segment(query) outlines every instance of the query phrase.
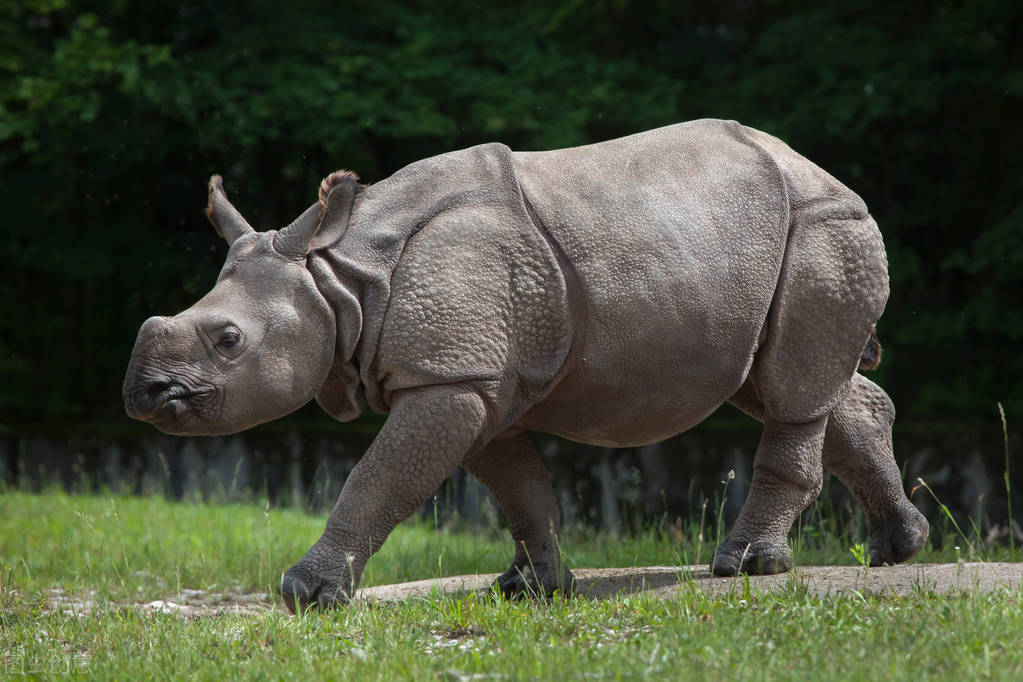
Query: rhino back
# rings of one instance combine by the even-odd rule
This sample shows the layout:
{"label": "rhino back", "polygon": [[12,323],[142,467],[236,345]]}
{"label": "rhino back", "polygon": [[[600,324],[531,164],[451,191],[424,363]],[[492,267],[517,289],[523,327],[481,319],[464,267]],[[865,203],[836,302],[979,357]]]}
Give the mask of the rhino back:
{"label": "rhino back", "polygon": [[581,322],[569,360],[569,372],[549,396],[520,420],[521,425],[592,443],[622,445],[656,441],[697,424],[738,389],[748,373],[774,293],[785,248],[789,214],[785,182],[776,162],[734,122],[694,121],[594,145],[558,151],[515,154],[516,174],[528,204],[570,267],[569,286],[576,289],[573,316]]}

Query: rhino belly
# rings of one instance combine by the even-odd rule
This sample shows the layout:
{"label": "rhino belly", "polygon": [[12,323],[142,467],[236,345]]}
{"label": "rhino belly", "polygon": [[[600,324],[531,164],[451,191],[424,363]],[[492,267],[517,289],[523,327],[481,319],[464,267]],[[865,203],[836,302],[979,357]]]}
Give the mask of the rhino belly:
{"label": "rhino belly", "polygon": [[516,155],[516,169],[523,194],[540,226],[560,254],[572,303],[574,344],[560,379],[544,399],[527,412],[517,424],[588,443],[621,446],[653,442],[684,431],[705,418],[740,388],[750,369],[778,281],[788,230],[788,201],[779,166],[734,123],[701,120],[586,147]]}
{"label": "rhino belly", "polygon": [[523,428],[553,433],[576,441],[605,446],[633,446],[659,441],[694,427],[738,391],[749,372],[757,346],[771,294],[769,286],[755,299],[743,298],[744,305],[728,310],[730,300],[740,300],[738,291],[718,288],[721,282],[709,282],[703,298],[691,295],[696,282],[680,279],[663,283],[664,289],[643,299],[626,293],[617,301],[612,301],[614,290],[591,310],[582,342],[574,348],[562,377],[546,397],[517,422]]}

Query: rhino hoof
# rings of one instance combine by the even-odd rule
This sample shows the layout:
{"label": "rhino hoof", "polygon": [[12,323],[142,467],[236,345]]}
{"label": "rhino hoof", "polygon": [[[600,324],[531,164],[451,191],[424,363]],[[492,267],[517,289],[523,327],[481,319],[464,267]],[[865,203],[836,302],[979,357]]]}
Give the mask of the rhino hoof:
{"label": "rhino hoof", "polygon": [[891,565],[907,561],[917,554],[924,545],[929,534],[929,525],[926,519],[908,500],[904,500],[896,513],[886,519],[870,522],[870,566]]}
{"label": "rhino hoof", "polygon": [[550,597],[556,592],[566,595],[571,595],[576,591],[577,583],[571,571],[566,568],[562,567],[560,572],[555,568],[543,563],[534,563],[523,566],[513,565],[498,577],[495,584],[505,596],[510,598],[523,597]]}
{"label": "rhino hoof", "polygon": [[325,610],[345,606],[350,602],[349,596],[332,581],[318,581],[317,587],[313,588],[308,587],[310,582],[295,574],[293,569],[284,575],[277,589],[289,611],[293,614],[313,608]]}
{"label": "rhino hoof", "polygon": [[285,574],[277,587],[277,589],[289,611],[294,614],[309,607],[312,602],[315,595],[315,591],[310,589],[302,580],[289,574]]}
{"label": "rhino hoof", "polygon": [[718,576],[733,576],[740,573],[759,575],[767,575],[785,572],[791,569],[791,551],[786,543],[772,544],[765,542],[748,543],[730,540],[726,540],[718,549],[712,562],[711,569],[712,573]]}

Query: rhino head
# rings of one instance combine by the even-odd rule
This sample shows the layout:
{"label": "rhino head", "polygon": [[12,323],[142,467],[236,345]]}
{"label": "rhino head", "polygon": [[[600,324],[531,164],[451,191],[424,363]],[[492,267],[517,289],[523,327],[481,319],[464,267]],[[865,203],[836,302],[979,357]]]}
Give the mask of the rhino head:
{"label": "rhino head", "polygon": [[337,312],[323,296],[306,264],[309,251],[335,241],[346,230],[356,198],[363,188],[353,173],[339,172],[325,178],[320,188],[320,199],[284,229],[256,232],[227,199],[220,176],[210,178],[207,217],[231,248],[213,289],[191,307],[173,317],[151,317],[143,323],[136,340],[122,388],[127,415],[149,423],[166,433],[182,435],[213,435],[234,433],[294,411],[318,394],[331,373],[338,330]]}

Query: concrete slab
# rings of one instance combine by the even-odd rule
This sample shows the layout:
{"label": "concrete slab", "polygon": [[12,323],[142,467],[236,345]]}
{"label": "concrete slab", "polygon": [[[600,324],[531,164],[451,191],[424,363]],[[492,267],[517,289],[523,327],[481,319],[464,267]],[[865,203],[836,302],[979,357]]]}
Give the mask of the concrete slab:
{"label": "concrete slab", "polygon": [[[1023,563],[988,563],[973,562],[953,564],[909,564],[865,569],[853,566],[801,566],[786,574],[749,577],[750,591],[760,594],[801,585],[813,596],[839,596],[853,592],[905,596],[921,589],[941,594],[969,591],[990,591],[1006,589],[1023,594]],[[742,594],[745,588],[745,577],[722,578],[711,575],[706,566],[663,566],[593,569],[574,569],[581,595],[593,598],[603,598],[617,594],[647,591],[669,598],[680,590],[695,589],[708,594]],[[458,576],[365,588],[358,591],[356,599],[370,601],[395,601],[437,593],[458,595],[488,590],[498,574],[479,574]]]}

